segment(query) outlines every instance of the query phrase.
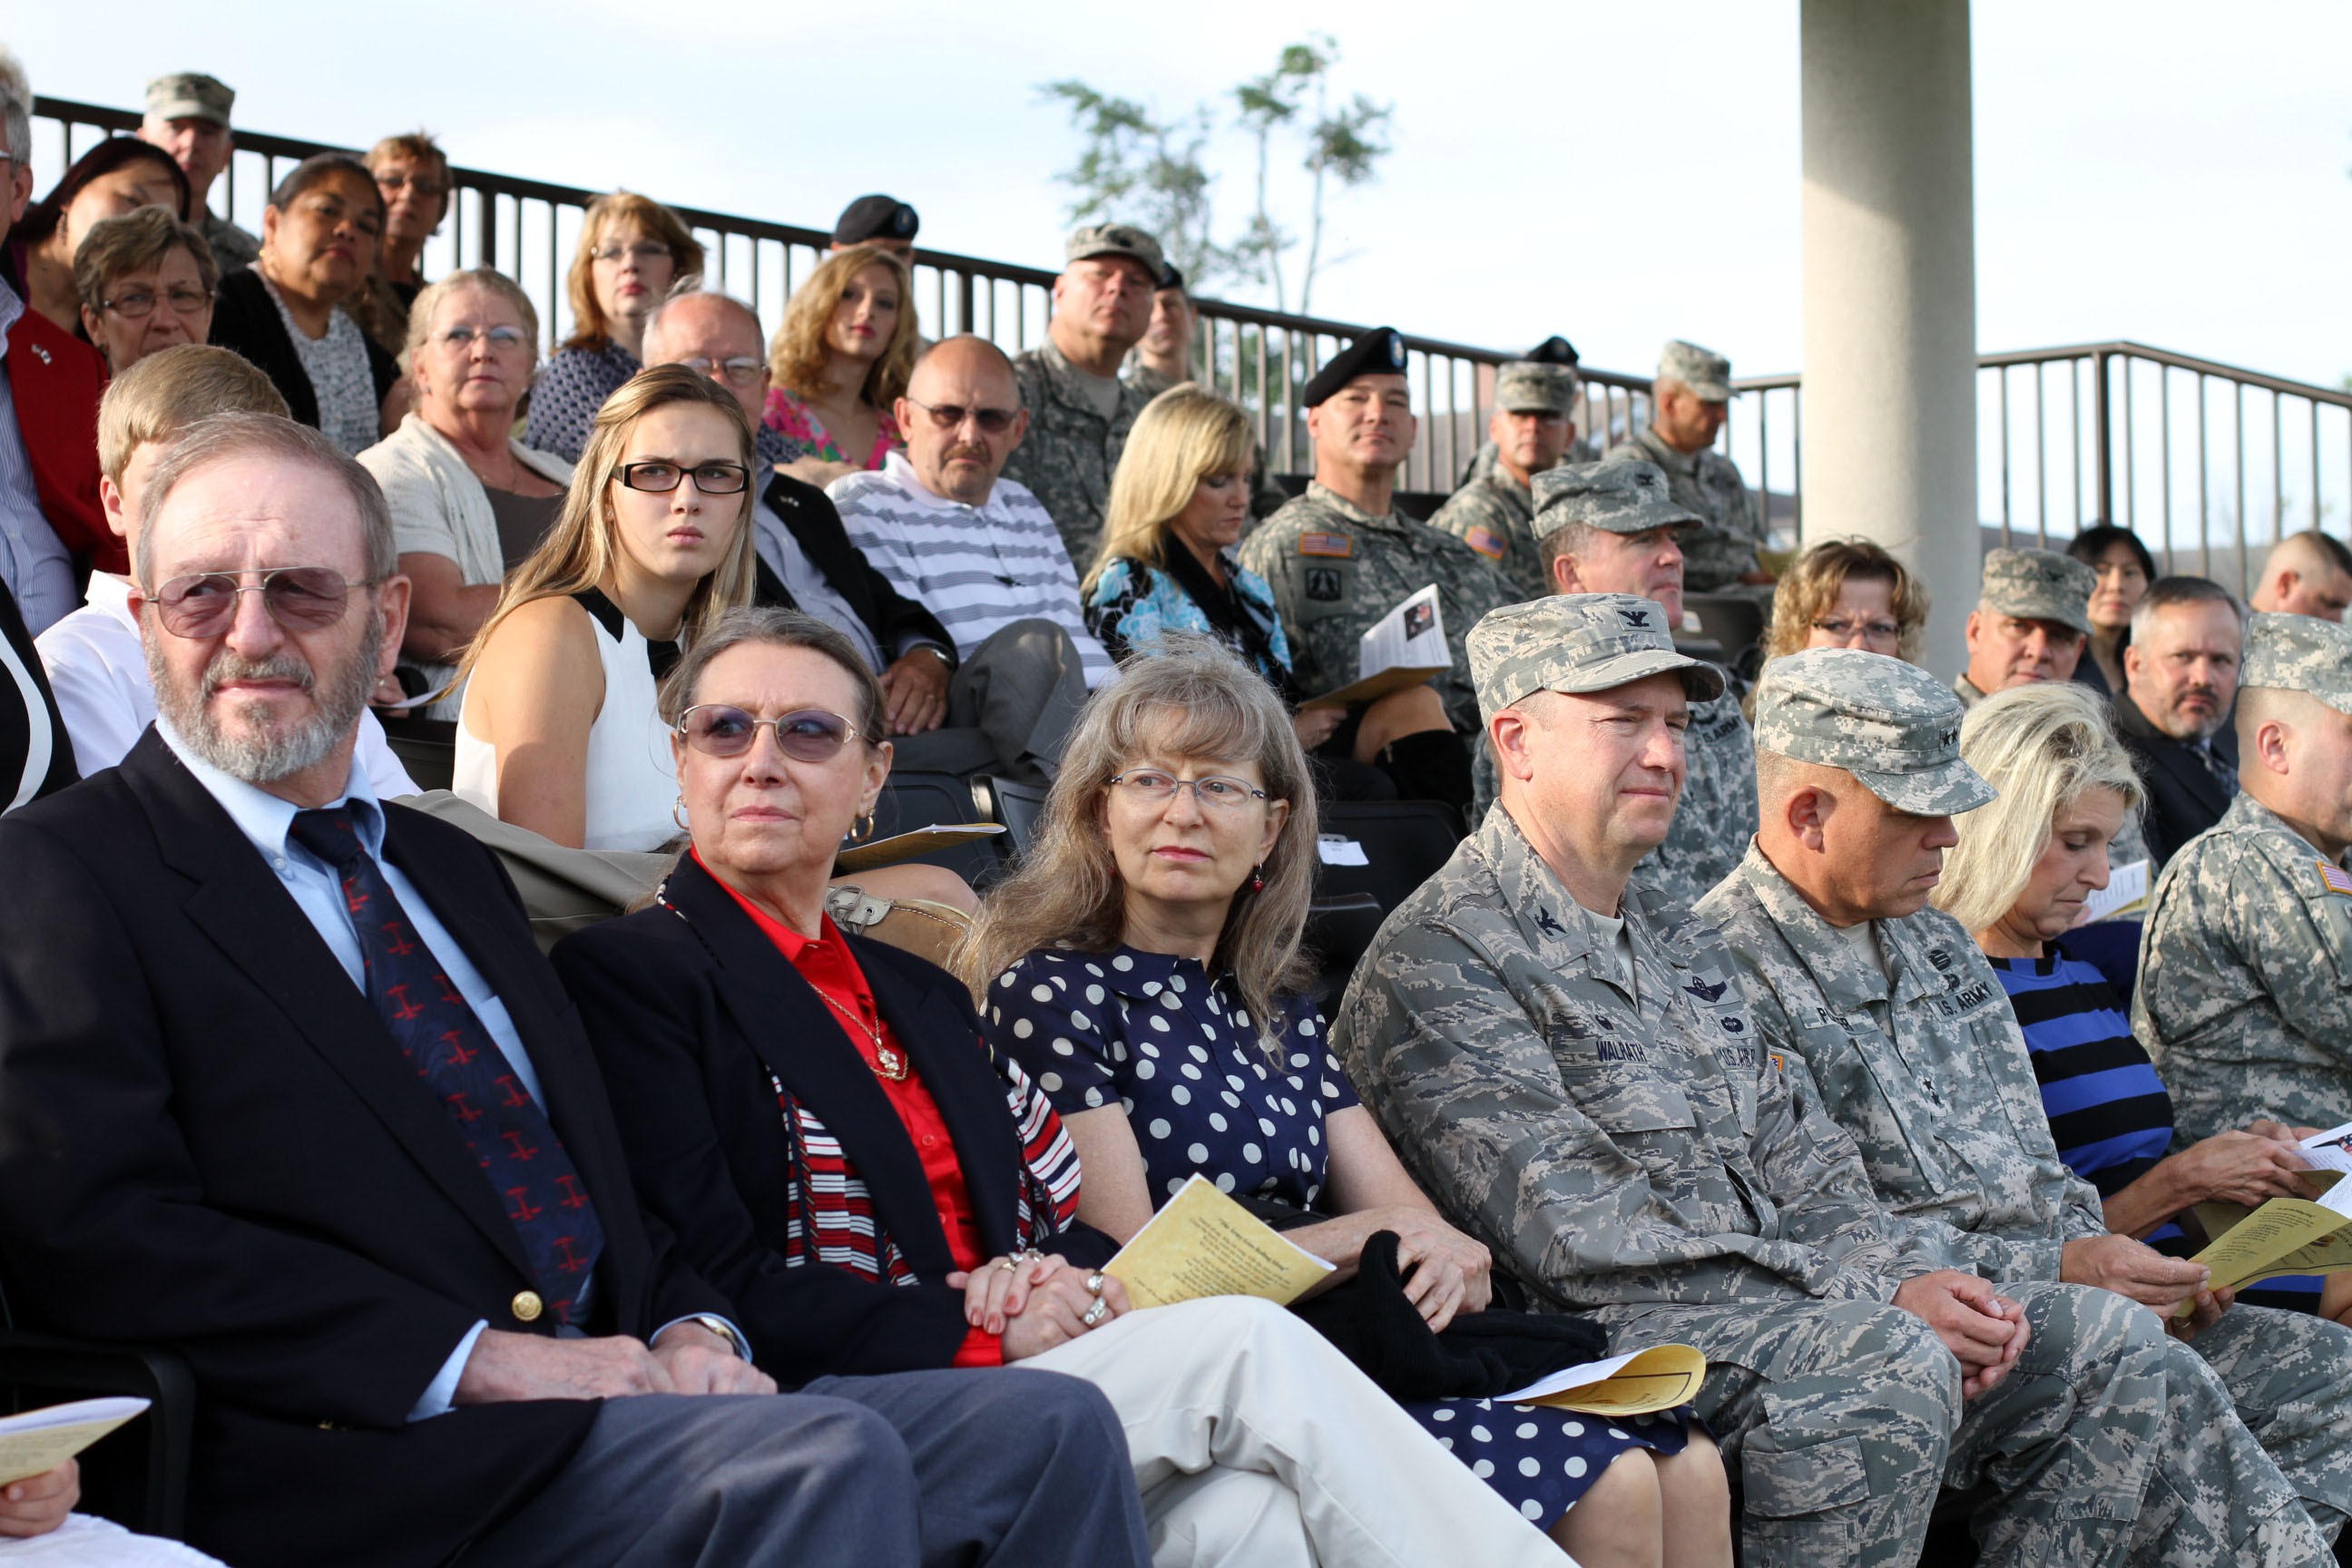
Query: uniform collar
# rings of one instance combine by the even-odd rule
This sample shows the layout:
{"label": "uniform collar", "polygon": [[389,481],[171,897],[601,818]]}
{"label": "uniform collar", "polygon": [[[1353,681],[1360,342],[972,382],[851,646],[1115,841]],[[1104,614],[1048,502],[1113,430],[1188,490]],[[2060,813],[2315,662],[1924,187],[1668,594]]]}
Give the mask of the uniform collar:
{"label": "uniform collar", "polygon": [[1634,440],[1646,450],[1648,459],[1667,471],[1684,477],[1695,477],[1701,452],[1685,453],[1675,447],[1656,433],[1654,426],[1644,426],[1637,434]]}
{"label": "uniform collar", "polygon": [[1405,521],[1394,511],[1377,517],[1367,512],[1334,490],[1315,480],[1309,480],[1304,498],[1338,511],[1350,521],[1367,528],[1402,530]]}
{"label": "uniform collar", "polygon": [[1909,920],[1882,920],[1870,922],[1895,970],[1894,983],[1860,954],[1843,931],[1831,925],[1772,865],[1758,843],[1752,842],[1737,872],[1832,1008],[1842,1015],[1891,999],[1910,1003],[1939,991],[1921,938]]}

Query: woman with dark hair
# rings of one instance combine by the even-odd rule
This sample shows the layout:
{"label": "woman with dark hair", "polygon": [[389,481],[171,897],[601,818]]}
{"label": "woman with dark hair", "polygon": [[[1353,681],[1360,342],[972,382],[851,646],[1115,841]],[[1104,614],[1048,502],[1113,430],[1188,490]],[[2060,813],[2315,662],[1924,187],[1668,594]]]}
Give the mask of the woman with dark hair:
{"label": "woman with dark hair", "polygon": [[297,421],[320,429],[351,456],[373,446],[383,436],[383,403],[400,374],[394,358],[371,339],[347,307],[365,289],[373,270],[384,219],[384,204],[374,179],[361,162],[342,153],[320,153],[302,161],[279,183],[264,214],[262,253],[251,268],[225,277],[218,289],[210,342],[236,351],[271,377]]}
{"label": "woman with dark hair", "polygon": [[167,153],[134,138],[117,137],[98,143],[71,165],[55,187],[8,231],[9,248],[16,264],[12,271],[29,307],[66,331],[79,334],[83,331],[74,278],[74,254],[94,224],[151,205],[165,207],[175,214],[185,209],[188,189],[186,178]]}
{"label": "woman with dark hair", "polygon": [[[1317,811],[1305,753],[1273,689],[1205,638],[1177,637],[1095,695],[1067,746],[1035,838],[1017,872],[994,888],[957,963],[981,1010],[982,1038],[1033,1076],[1061,1114],[1087,1173],[1077,1216],[1124,1242],[1195,1175],[1298,1223],[1284,1234],[1345,1278],[1357,1270],[1375,1233],[1391,1233],[1404,1294],[1433,1334],[1489,1306],[1491,1255],[1448,1222],[1412,1181],[1330,1054],[1299,948],[1316,871]],[[1403,1406],[1519,1511],[1585,1563],[1730,1563],[1726,1477],[1711,1438],[1686,1409],[1612,1424],[1550,1408],[1438,1399]]]}
{"label": "woman with dark hair", "polygon": [[2123,649],[2129,645],[2131,617],[2158,574],[2151,552],[2131,529],[2102,522],[2082,530],[2067,546],[2067,554],[2092,567],[2098,580],[2088,605],[2088,617],[2092,628],[2087,646],[2092,657],[2078,663],[2074,679],[2109,698],[2125,689]]}
{"label": "woman with dark hair", "polygon": [[662,686],[661,702],[689,847],[647,908],[570,936],[553,953],[603,1068],[641,1201],[675,1238],[682,1260],[726,1295],[760,1364],[787,1386],[820,1376],[963,1368],[966,1378],[1055,1372],[1095,1383],[1120,1415],[1159,1563],[1546,1564],[1552,1549],[1304,1324],[1265,1301],[1230,1296],[1130,1312],[1120,1281],[1101,1271],[1116,1244],[1074,1219],[1082,1198],[1079,1165],[1041,1082],[982,1047],[972,1005],[951,975],[915,957],[844,932],[826,911],[828,881],[842,838],[874,810],[892,762],[878,681],[843,634],[794,611],[730,613],[694,643]]}

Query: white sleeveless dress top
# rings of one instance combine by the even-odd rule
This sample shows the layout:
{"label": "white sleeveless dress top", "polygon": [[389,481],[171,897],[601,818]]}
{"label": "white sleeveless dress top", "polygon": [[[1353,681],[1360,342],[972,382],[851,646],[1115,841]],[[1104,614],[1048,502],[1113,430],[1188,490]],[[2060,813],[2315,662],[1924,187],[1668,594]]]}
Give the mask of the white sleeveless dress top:
{"label": "white sleeveless dress top", "polygon": [[[591,850],[656,851],[680,834],[672,813],[677,789],[667,730],[657,716],[656,679],[646,639],[601,593],[577,596],[593,616],[604,684],[604,697],[588,737],[584,847]],[[456,742],[452,789],[456,795],[497,816],[498,762],[495,745],[472,734],[461,708]]]}

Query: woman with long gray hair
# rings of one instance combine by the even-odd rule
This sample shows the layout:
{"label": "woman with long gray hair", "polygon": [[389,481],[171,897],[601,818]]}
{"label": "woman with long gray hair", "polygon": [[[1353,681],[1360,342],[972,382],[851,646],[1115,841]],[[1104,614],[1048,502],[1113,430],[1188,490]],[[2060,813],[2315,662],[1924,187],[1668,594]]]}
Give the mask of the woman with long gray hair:
{"label": "woman with long gray hair", "polygon": [[[1306,757],[1283,703],[1265,681],[1207,637],[1167,635],[1158,657],[1136,660],[1091,700],[1068,745],[1036,838],[1019,870],[992,891],[959,963],[990,1045],[1024,1068],[1059,1111],[1085,1170],[1077,1218],[1123,1243],[1195,1174],[1282,1217],[1289,1240],[1334,1265],[1336,1280],[1355,1275],[1375,1233],[1391,1233],[1404,1295],[1432,1333],[1490,1303],[1488,1250],[1448,1223],[1412,1181],[1328,1048],[1300,950],[1317,858],[1317,808]],[[1724,1471],[1705,1427],[1682,1410],[1612,1425],[1556,1409],[1472,1400],[1406,1401],[1403,1406],[1502,1496],[1584,1563],[1728,1564],[1730,1552]]]}

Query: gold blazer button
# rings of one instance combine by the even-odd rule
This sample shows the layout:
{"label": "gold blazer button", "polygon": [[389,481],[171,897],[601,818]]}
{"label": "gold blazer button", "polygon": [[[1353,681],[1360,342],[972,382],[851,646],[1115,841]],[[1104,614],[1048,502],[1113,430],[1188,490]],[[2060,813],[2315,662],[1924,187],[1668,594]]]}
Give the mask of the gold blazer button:
{"label": "gold blazer button", "polygon": [[529,1323],[537,1320],[545,1309],[542,1300],[536,1292],[526,1289],[514,1294],[510,1305],[514,1318],[520,1322]]}

